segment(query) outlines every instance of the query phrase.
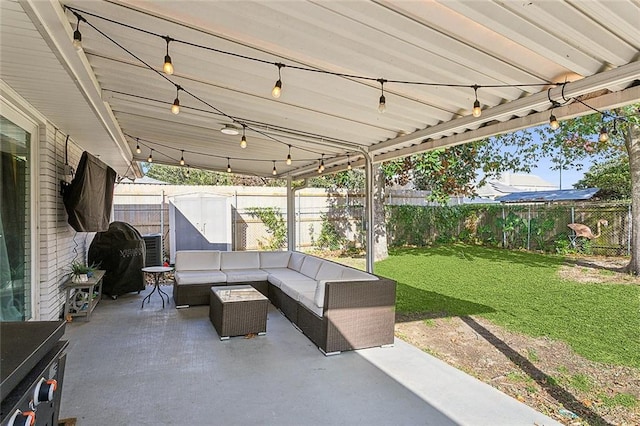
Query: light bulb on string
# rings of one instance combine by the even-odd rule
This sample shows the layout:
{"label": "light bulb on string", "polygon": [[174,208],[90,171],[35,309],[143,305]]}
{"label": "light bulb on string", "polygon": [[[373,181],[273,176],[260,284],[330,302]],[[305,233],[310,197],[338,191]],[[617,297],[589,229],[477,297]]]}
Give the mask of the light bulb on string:
{"label": "light bulb on string", "polygon": [[136,146],[136,153],[139,154],[141,153],[141,149],[139,144],[139,140],[140,139],[136,138],[137,145]]}
{"label": "light bulb on string", "polygon": [[148,163],[152,163],[153,161],[153,156],[152,158],[153,150],[152,148],[150,151],[149,157],[148,155],[147,161]]}
{"label": "light bulb on string", "polygon": [[247,147],[247,141],[245,133],[246,125],[243,124],[243,133],[241,139],[240,146],[243,150],[244,149]]}
{"label": "light bulb on string", "polygon": [[599,136],[599,141],[602,142],[606,142],[609,140],[609,136],[607,130],[605,126],[604,125],[601,129]]}
{"label": "light bulb on string", "polygon": [[164,36],[163,38],[165,39],[166,43],[166,54],[164,58],[164,61],[163,70],[166,74],[171,75],[174,73],[174,69],[171,58],[169,54],[169,44],[173,39],[168,36]]}
{"label": "light bulb on string", "polygon": [[352,170],[352,166],[351,163],[350,158],[348,155],[348,159],[347,168],[348,170]]}
{"label": "light bulb on string", "polygon": [[73,34],[73,46],[79,51],[82,47],[82,36],[80,31],[79,30],[79,25],[81,20],[83,20],[80,15],[74,12],[73,11],[74,14],[77,18],[77,25],[75,30]]}
{"label": "light bulb on string", "polygon": [[322,154],[322,158],[320,164],[320,170],[322,173],[325,169],[324,160],[324,154]]}
{"label": "light bulb on string", "polygon": [[472,114],[476,118],[481,116],[482,112],[481,106],[477,96],[477,91],[479,87],[478,85],[474,85],[473,87],[475,95],[475,100],[473,105]]}
{"label": "light bulb on string", "polygon": [[272,175],[277,175],[276,162],[277,161],[273,160],[273,166]]}
{"label": "light bulb on string", "polygon": [[179,164],[180,162],[180,166],[184,166],[185,165],[184,154],[184,150],[181,150],[181,158]]}
{"label": "light bulb on string", "polygon": [[227,173],[231,173],[232,170],[230,164],[230,160],[231,159],[227,158],[228,161],[227,166]]}
{"label": "light bulb on string", "polygon": [[386,110],[386,99],[384,95],[384,83],[387,81],[384,79],[379,79],[376,81],[380,82],[381,86],[381,95],[379,99],[379,103],[378,108],[379,113],[384,113]]}
{"label": "light bulb on string", "polygon": [[560,127],[560,123],[558,121],[556,117],[553,113],[553,110],[550,115],[549,122],[550,128],[554,130],[556,130]]}
{"label": "light bulb on string", "polygon": [[187,165],[187,169],[185,171],[185,178],[189,179],[190,175],[190,169]]}
{"label": "light bulb on string", "polygon": [[281,63],[277,63],[276,65],[278,68],[278,79],[275,84],[272,90],[272,96],[277,99],[281,96],[282,87],[281,74],[281,68],[285,66],[285,65]]}
{"label": "light bulb on string", "polygon": [[289,165],[293,164],[292,163],[291,150],[291,145],[288,146],[289,150],[286,160],[286,164]]}
{"label": "light bulb on string", "polygon": [[171,111],[172,113],[177,115],[180,111],[179,91],[182,89],[178,84],[176,87],[177,92],[176,97],[171,107]]}

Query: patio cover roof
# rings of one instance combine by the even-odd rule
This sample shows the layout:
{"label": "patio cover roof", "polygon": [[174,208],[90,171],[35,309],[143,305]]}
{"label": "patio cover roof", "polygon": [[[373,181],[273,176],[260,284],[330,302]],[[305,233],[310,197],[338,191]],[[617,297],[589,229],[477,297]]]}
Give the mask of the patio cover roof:
{"label": "patio cover roof", "polygon": [[[362,164],[366,154],[376,162],[548,122],[553,100],[562,104],[552,111],[560,119],[631,103],[639,99],[640,6],[637,1],[381,1],[210,1],[44,1],[0,1],[1,92],[5,97],[16,91],[71,138],[124,175],[138,174],[137,161],[145,161],[152,148],[154,162],[176,164],[182,155],[189,166],[225,172],[229,162],[234,172],[270,176],[275,164],[279,176],[313,176],[322,156],[329,171]],[[160,72],[167,46],[164,39],[131,27],[174,38],[168,47],[176,72],[166,78],[143,65],[143,61]],[[239,137],[220,133],[224,124],[246,124],[249,147],[240,149]],[[80,22],[83,50],[75,51],[72,41],[77,19],[63,4],[74,8],[87,22]],[[282,63],[282,97],[274,99],[270,93],[278,74],[276,63]],[[381,86],[377,79],[389,80],[384,86],[387,110],[383,115],[377,112]],[[474,84],[483,109],[481,117],[470,115],[475,98]],[[182,111],[176,116],[168,108],[178,92]],[[284,162],[290,149],[294,161],[290,166]],[[545,85],[550,82],[570,82],[563,87]],[[435,84],[401,84],[390,80]],[[138,142],[143,152],[135,153]]]}

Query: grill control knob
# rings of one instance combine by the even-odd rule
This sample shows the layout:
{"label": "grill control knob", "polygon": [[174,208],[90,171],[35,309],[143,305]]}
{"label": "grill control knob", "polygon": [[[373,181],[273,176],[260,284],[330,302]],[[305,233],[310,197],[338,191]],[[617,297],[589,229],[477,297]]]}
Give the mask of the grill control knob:
{"label": "grill control knob", "polygon": [[8,421],[7,426],[33,426],[35,423],[35,413],[32,411],[27,411],[23,412],[18,409],[14,413]]}
{"label": "grill control knob", "polygon": [[57,389],[57,382],[55,379],[45,380],[43,377],[35,387],[34,392],[33,401],[36,406],[43,402],[49,402],[53,400],[55,390]]}

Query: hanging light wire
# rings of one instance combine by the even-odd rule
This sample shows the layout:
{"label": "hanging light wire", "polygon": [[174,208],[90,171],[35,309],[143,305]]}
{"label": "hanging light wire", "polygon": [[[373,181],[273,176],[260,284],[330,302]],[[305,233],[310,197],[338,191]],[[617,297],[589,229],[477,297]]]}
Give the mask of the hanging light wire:
{"label": "hanging light wire", "polygon": [[179,162],[180,166],[184,166],[185,165],[184,154],[184,150],[181,150],[181,157]]}
{"label": "hanging light wire", "polygon": [[292,164],[291,149],[291,145],[289,145],[288,148],[288,154],[286,159],[286,163],[287,165],[291,165]]}
{"label": "hanging light wire", "polygon": [[[179,43],[202,49],[259,63],[268,64],[278,66],[279,63],[284,67],[301,71],[330,75],[352,79],[375,81],[379,81],[380,78],[368,76],[335,72],[326,70],[276,62],[215,48],[208,46],[175,38],[170,41],[175,43]],[[121,26],[157,37],[165,39],[166,36],[147,30],[73,7],[69,6],[64,6],[69,10],[90,16]],[[476,85],[453,83],[444,83],[391,79],[386,79],[385,82],[397,84],[418,85],[440,87],[449,87],[472,88]],[[557,86],[562,83],[556,83],[549,81],[539,83],[497,84],[478,85],[479,88],[497,88],[530,87]]]}
{"label": "hanging light wire", "polygon": [[273,164],[272,175],[277,175],[276,162],[277,161],[273,160]]}
{"label": "hanging light wire", "polygon": [[139,154],[141,153],[141,149],[140,147],[139,140],[140,139],[136,138],[136,153]]}
{"label": "hanging light wire", "polygon": [[232,171],[230,163],[230,159],[231,158],[227,157],[227,173],[231,173]]}

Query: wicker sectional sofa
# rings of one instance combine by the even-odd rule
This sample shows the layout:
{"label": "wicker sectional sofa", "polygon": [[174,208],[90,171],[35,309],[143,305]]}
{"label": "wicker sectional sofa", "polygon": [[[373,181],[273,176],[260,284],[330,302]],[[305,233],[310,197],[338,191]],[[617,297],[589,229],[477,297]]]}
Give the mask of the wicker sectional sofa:
{"label": "wicker sectional sofa", "polygon": [[198,251],[177,251],[175,262],[175,279],[173,295],[177,307],[209,304],[210,287],[215,286],[249,284],[265,295],[294,324],[326,354],[378,346],[392,345],[394,337],[396,283],[392,280],[299,252],[226,252],[202,250]]}

